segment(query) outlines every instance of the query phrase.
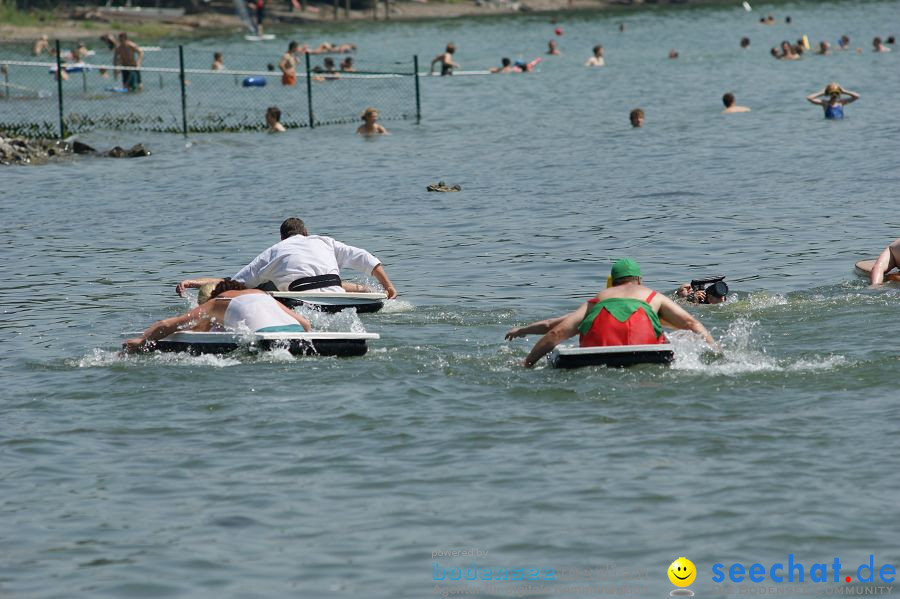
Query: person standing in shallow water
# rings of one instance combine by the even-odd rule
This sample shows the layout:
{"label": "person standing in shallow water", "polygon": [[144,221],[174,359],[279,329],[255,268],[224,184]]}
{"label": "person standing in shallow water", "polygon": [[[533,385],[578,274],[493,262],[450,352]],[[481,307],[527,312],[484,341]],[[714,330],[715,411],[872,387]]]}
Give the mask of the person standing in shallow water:
{"label": "person standing in shallow water", "polygon": [[[811,94],[806,98],[809,102],[823,107],[825,118],[833,120],[840,119],[844,117],[843,107],[859,99],[860,94],[842,88],[838,83],[832,82],[821,91]],[[827,96],[827,100],[820,99]]]}
{"label": "person standing in shallow water", "polygon": [[362,116],[364,124],[359,126],[356,133],[368,137],[388,133],[387,129],[376,122],[378,117],[378,112],[374,107],[369,107],[364,112]]}
{"label": "person standing in shallow water", "polygon": [[738,113],[751,112],[749,107],[736,105],[736,101],[734,95],[729,92],[724,94],[722,99],[725,106],[725,108],[722,112],[727,114],[734,113]]}
{"label": "person standing in shallow water", "polygon": [[265,117],[267,129],[269,133],[277,133],[284,132],[287,130],[280,121],[281,115],[281,111],[277,106],[268,107]]}
{"label": "person standing in shallow water", "polygon": [[432,60],[430,68],[433,75],[435,64],[441,63],[441,76],[448,76],[453,74],[453,69],[458,69],[461,67],[456,63],[454,62],[453,57],[456,51],[456,46],[452,42],[446,46],[445,52],[439,55]]}
{"label": "person standing in shallow water", "polygon": [[600,67],[605,66],[604,51],[603,46],[598,44],[593,49],[593,56],[589,57],[585,63],[585,66],[590,67]]}

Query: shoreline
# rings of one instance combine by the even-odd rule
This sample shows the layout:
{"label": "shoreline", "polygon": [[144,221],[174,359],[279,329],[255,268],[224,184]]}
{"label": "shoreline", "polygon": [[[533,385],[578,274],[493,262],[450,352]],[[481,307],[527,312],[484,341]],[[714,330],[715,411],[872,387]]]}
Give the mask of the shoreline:
{"label": "shoreline", "polygon": [[[617,11],[624,13],[671,8],[685,8],[733,4],[728,0],[671,0],[663,2],[637,0],[631,4],[624,4],[622,0],[526,0],[522,2],[499,3],[495,2],[479,6],[472,2],[423,2],[414,0],[392,3],[389,19],[385,19],[384,6],[379,6],[377,21],[373,17],[373,10],[351,10],[348,15],[341,7],[335,20],[333,6],[320,5],[304,12],[297,10],[267,9],[266,31],[279,33],[283,29],[304,25],[326,26],[365,22],[424,22],[444,19],[493,17]],[[59,10],[47,24],[16,25],[4,23],[0,25],[0,45],[30,43],[42,35],[66,41],[92,40],[107,32],[123,30],[136,39],[153,40],[174,37],[196,37],[228,34],[244,30],[242,22],[236,15],[218,12],[207,12],[166,19],[136,18],[125,16],[115,19],[100,15],[97,11]]]}

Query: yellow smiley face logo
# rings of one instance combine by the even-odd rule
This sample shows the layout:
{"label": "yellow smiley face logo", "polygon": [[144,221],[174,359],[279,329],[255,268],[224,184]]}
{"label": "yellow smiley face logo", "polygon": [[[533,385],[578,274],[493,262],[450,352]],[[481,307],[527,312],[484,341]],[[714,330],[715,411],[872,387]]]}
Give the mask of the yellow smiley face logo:
{"label": "yellow smiley face logo", "polygon": [[671,582],[678,587],[686,587],[693,583],[696,577],[696,569],[693,563],[684,557],[679,557],[669,566],[668,575]]}

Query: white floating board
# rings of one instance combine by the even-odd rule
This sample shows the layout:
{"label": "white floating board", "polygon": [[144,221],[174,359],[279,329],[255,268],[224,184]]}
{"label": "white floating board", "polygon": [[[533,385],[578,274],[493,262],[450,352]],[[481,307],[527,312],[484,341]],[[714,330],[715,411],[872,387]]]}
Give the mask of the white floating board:
{"label": "white floating board", "polygon": [[273,34],[269,34],[257,35],[248,34],[244,36],[244,40],[251,41],[270,41],[275,39],[277,37]]}
{"label": "white floating board", "polygon": [[549,359],[552,365],[557,368],[574,368],[599,365],[614,367],[622,367],[640,364],[669,364],[674,358],[674,351],[670,343],[658,344],[634,345],[591,347],[558,347],[551,352]]}
{"label": "white floating board", "polygon": [[252,350],[269,350],[279,348],[285,348],[295,355],[350,356],[364,355],[367,351],[367,341],[381,339],[377,333],[325,332],[272,332],[252,333],[183,331],[174,333],[156,342],[156,350],[167,352],[187,352],[195,354],[216,353],[226,353],[244,346]]}
{"label": "white floating board", "polygon": [[336,292],[304,291],[302,292],[269,292],[272,296],[291,306],[303,304],[320,309],[327,312],[335,312],[347,308],[356,308],[358,312],[376,312],[381,309],[387,297],[386,293],[364,292]]}

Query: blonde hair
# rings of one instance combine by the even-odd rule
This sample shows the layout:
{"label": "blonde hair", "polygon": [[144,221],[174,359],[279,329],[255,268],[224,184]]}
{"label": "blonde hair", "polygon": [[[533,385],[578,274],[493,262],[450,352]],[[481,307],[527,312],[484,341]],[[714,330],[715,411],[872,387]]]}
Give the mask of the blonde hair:
{"label": "blonde hair", "polygon": [[827,85],[825,89],[827,95],[833,95],[841,93],[841,89],[840,85],[836,82],[832,82]]}
{"label": "blonde hair", "polygon": [[217,283],[208,283],[201,286],[198,290],[198,305],[202,305],[211,299],[211,295],[216,287]]}
{"label": "blonde hair", "polygon": [[367,107],[364,111],[361,117],[363,121],[364,119],[365,121],[366,116],[372,114],[377,114],[378,112],[377,108],[371,107]]}

